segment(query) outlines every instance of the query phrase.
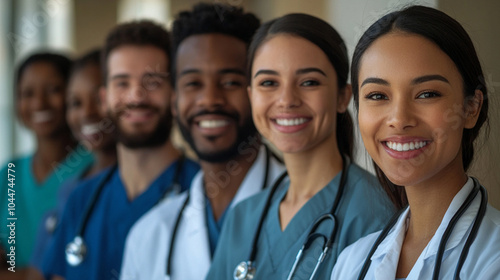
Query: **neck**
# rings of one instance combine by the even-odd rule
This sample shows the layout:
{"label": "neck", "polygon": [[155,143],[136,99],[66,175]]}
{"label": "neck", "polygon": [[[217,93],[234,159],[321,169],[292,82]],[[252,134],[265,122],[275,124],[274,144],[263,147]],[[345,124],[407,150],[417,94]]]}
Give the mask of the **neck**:
{"label": "neck", "polygon": [[117,156],[116,147],[114,144],[112,147],[94,151],[95,161],[93,165],[89,171],[85,174],[85,177],[89,177],[98,173],[104,169],[113,165],[116,163]]}
{"label": "neck", "polygon": [[402,245],[399,262],[398,261],[397,277],[406,277],[409,273],[422,252],[432,238],[439,227],[446,212],[453,199],[467,181],[467,176],[463,170],[461,160],[451,164],[440,172],[429,179],[412,186],[405,186],[411,213],[408,228]]}
{"label": "neck", "polygon": [[343,162],[335,140],[330,137],[314,148],[304,152],[298,153],[283,153],[284,160],[290,179],[290,185],[288,191],[280,205],[280,221],[282,230],[284,230],[293,217],[302,207],[311,198],[325,187],[342,169]]}
{"label": "neck", "polygon": [[[259,146],[256,147],[256,152],[249,157],[249,156],[238,155],[228,161],[220,163],[214,163],[203,161],[199,162],[204,174],[203,180],[205,192],[210,202],[215,220],[218,220],[232,201],[245,177],[258,156]],[[258,179],[255,181],[261,183]]]}
{"label": "neck", "polygon": [[151,147],[136,149],[131,149],[126,147],[120,143],[117,144],[117,152],[120,175],[125,187],[128,199],[131,201],[144,192],[157,177],[180,156],[180,152],[175,148],[169,140],[164,145],[156,147]]}
{"label": "neck", "polygon": [[64,135],[59,135],[53,138],[49,137],[37,137],[37,149],[34,155],[33,160],[33,170],[35,178],[38,182],[44,181],[49,174],[53,171],[54,164],[57,164],[65,159],[66,156],[73,151],[77,143],[74,140],[68,133]]}

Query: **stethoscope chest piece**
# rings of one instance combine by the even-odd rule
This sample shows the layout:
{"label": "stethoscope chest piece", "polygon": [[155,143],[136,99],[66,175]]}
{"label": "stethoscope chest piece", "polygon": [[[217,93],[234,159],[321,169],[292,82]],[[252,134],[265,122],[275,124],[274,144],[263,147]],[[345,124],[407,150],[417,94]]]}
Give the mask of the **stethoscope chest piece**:
{"label": "stethoscope chest piece", "polygon": [[81,264],[84,259],[87,252],[87,249],[85,243],[82,238],[83,237],[77,236],[76,236],[73,241],[69,243],[66,247],[65,252],[67,262],[72,266],[77,266]]}
{"label": "stethoscope chest piece", "polygon": [[252,262],[248,261],[244,261],[237,265],[234,271],[233,276],[234,280],[249,280],[254,278],[255,271],[255,267],[253,267]]}

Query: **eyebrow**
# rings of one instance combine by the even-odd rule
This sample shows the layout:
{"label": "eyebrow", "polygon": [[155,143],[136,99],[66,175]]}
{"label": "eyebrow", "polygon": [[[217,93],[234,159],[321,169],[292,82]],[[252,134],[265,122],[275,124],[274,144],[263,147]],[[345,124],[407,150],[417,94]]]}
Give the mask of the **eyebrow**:
{"label": "eyebrow", "polygon": [[[246,72],[244,70],[237,68],[225,68],[220,70],[216,73],[221,74],[236,74],[244,76],[246,75]],[[202,72],[201,70],[197,69],[184,69],[179,75],[179,77],[189,74],[201,74]]]}
{"label": "eyebrow", "polygon": [[[411,81],[411,85],[414,85],[430,81],[434,81],[435,80],[444,82],[449,84],[450,83],[444,76],[435,74],[437,75],[427,75],[419,77],[416,78]],[[387,86],[391,84],[389,82],[385,80],[380,78],[371,77],[366,79],[362,82],[362,83],[360,87],[362,87],[366,84],[372,83],[375,84]]]}
{"label": "eyebrow", "polygon": [[[305,68],[297,70],[296,73],[298,75],[305,74],[313,72],[316,72],[321,74],[326,77],[326,76],[325,72],[318,68],[312,67],[308,68]],[[275,75],[279,75],[279,73],[277,71],[264,69],[256,72],[256,73],[254,76],[254,78],[261,74]]]}
{"label": "eyebrow", "polygon": [[[142,77],[148,76],[149,77],[157,77],[165,79],[169,76],[168,75],[167,73],[153,72],[147,72],[143,74]],[[125,79],[130,78],[130,74],[116,74],[110,78],[110,80],[123,79]]]}

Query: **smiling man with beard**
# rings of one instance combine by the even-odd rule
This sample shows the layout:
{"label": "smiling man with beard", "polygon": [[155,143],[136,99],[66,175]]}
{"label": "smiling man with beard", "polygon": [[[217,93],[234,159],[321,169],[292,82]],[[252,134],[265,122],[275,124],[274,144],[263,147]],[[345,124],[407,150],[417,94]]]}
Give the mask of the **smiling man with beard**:
{"label": "smiling man with beard", "polygon": [[[83,182],[70,196],[60,224],[55,233],[50,249],[46,254],[43,268],[46,278],[59,279],[116,279],[119,275],[126,235],[133,224],[164,197],[187,189],[199,168],[197,164],[183,157],[169,139],[172,120],[170,100],[172,89],[168,78],[170,43],[168,34],[164,28],[149,21],[138,21],[117,26],[108,36],[102,55],[103,59],[105,83],[101,90],[101,100],[103,108],[113,123],[118,142],[117,147],[118,165],[89,180]],[[81,243],[85,244],[85,250],[82,249]]]}
{"label": "smiling man with beard", "polygon": [[252,120],[250,103],[247,93],[246,60],[247,48],[253,34],[259,25],[259,21],[253,14],[245,13],[240,8],[216,4],[197,4],[192,11],[181,12],[173,24],[173,60],[172,81],[175,85],[175,95],[173,101],[173,113],[184,137],[199,157],[202,169],[193,180],[190,191],[170,200],[162,202],[134,225],[127,240],[121,276],[121,280],[142,279],[170,279],[195,280],[203,279],[208,271],[226,213],[237,203],[271,185],[284,170],[283,166],[261,142]]}

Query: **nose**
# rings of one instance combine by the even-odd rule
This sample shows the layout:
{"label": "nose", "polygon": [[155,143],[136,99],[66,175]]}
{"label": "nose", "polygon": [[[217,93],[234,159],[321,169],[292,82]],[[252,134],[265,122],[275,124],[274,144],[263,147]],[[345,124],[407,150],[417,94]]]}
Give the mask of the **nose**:
{"label": "nose", "polygon": [[131,83],[127,96],[127,103],[141,103],[146,100],[148,99],[148,92],[146,88],[144,88],[140,82],[134,82],[136,83]]}
{"label": "nose", "polygon": [[198,105],[204,107],[208,108],[215,107],[220,107],[226,104],[226,98],[225,94],[221,88],[215,83],[207,83],[199,93],[197,100],[198,101]]}
{"label": "nose", "polygon": [[411,101],[403,98],[399,98],[398,100],[394,100],[392,103],[388,113],[387,123],[389,127],[399,130],[404,130],[413,127],[417,126],[417,120],[414,106],[412,106]]}
{"label": "nose", "polygon": [[283,108],[290,108],[297,107],[301,105],[301,100],[299,96],[299,92],[291,85],[282,85],[280,92],[279,90],[278,101],[278,105]]}
{"label": "nose", "polygon": [[47,107],[48,101],[48,93],[43,90],[37,90],[34,94],[33,103],[32,101],[33,110],[39,110],[44,109]]}
{"label": "nose", "polygon": [[95,99],[91,99],[89,100],[83,104],[83,117],[86,119],[94,119],[98,117],[99,117],[99,112],[98,105],[99,105]]}

